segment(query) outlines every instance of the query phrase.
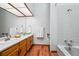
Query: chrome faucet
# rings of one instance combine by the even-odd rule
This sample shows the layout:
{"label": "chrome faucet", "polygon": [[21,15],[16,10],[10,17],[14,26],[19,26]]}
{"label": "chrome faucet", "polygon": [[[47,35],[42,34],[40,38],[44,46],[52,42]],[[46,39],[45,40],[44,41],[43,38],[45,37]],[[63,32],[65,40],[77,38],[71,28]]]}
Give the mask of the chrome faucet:
{"label": "chrome faucet", "polygon": [[50,33],[47,33],[47,37],[50,38]]}
{"label": "chrome faucet", "polygon": [[68,45],[69,50],[71,50],[72,45],[73,41],[71,40],[68,41],[68,40],[63,41]]}
{"label": "chrome faucet", "polygon": [[7,33],[2,33],[3,37],[7,37],[3,39],[5,39],[5,41],[10,40],[9,34]]}

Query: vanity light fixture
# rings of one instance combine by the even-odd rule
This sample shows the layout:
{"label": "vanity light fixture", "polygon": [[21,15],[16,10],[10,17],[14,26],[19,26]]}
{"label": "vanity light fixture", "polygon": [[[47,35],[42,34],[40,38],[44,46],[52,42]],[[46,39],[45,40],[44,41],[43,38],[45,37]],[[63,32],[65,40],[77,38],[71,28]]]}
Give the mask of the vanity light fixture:
{"label": "vanity light fixture", "polygon": [[0,7],[13,14],[20,17],[32,17],[34,15],[32,13],[26,4],[27,3],[0,3]]}

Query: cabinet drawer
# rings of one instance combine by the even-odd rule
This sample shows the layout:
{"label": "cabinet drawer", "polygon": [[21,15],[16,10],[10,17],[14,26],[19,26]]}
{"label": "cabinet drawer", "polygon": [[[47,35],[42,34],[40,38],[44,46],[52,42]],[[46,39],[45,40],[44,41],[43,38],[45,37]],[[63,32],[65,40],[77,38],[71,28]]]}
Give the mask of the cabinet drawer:
{"label": "cabinet drawer", "polygon": [[20,42],[20,46],[24,44],[26,44],[26,39],[24,39],[24,40]]}
{"label": "cabinet drawer", "polygon": [[26,45],[22,45],[18,48],[21,50],[26,50]]}
{"label": "cabinet drawer", "polygon": [[5,50],[0,53],[2,56],[7,56],[8,55],[16,49],[18,48],[18,44],[16,45],[15,45],[11,47],[9,47],[9,48]]}

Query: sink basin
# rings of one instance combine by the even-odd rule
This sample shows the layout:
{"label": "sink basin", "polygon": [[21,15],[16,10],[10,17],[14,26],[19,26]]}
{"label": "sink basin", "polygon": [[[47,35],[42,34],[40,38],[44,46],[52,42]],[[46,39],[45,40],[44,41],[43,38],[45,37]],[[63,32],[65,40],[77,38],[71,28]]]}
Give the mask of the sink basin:
{"label": "sink basin", "polygon": [[2,40],[7,41],[11,39],[7,37],[2,37]]}
{"label": "sink basin", "polygon": [[4,39],[3,41],[0,41],[0,45],[1,44],[5,43]]}
{"label": "sink basin", "polygon": [[6,37],[1,37],[0,40],[0,44],[5,43],[5,41],[9,41],[11,39]]}
{"label": "sink basin", "polygon": [[5,38],[5,42],[6,41],[10,40],[10,38]]}
{"label": "sink basin", "polygon": [[0,38],[0,44],[6,43],[4,42],[6,41],[2,38]]}

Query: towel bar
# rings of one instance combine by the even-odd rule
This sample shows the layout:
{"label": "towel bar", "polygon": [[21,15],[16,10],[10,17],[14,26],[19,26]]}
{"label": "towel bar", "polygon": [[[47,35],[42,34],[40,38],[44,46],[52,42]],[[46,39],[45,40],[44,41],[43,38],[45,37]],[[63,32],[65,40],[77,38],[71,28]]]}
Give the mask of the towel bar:
{"label": "towel bar", "polygon": [[44,37],[37,37],[37,39],[44,39]]}

